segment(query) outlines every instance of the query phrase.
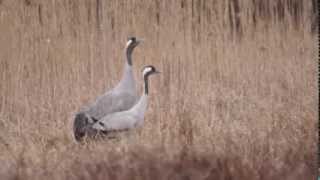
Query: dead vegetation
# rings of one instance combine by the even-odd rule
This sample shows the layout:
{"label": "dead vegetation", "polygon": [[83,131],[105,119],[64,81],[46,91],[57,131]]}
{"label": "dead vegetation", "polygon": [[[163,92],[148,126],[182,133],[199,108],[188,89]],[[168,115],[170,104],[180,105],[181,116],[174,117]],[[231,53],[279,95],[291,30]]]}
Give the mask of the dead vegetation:
{"label": "dead vegetation", "polygon": [[[0,0],[0,163],[0,179],[189,179],[316,179],[316,168],[318,103],[317,84],[317,62],[318,54],[316,36],[316,1],[298,0],[265,1],[261,0],[240,1],[236,0],[222,1],[187,0],[173,1],[132,1],[70,0],[56,1],[24,0]],[[119,138],[109,141],[98,141],[76,144],[73,139],[71,129],[73,115],[82,105],[90,102],[105,90],[111,88],[118,81],[122,71],[124,42],[129,35],[145,38],[145,42],[134,54],[135,77],[140,78],[140,68],[147,64],[152,64],[164,73],[151,81],[151,97],[143,128],[123,134]]]}

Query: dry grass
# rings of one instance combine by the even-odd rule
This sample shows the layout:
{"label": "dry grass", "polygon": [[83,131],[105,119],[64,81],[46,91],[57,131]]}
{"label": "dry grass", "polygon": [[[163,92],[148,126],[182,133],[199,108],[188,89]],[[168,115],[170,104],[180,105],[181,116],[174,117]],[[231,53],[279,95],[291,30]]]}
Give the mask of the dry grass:
{"label": "dry grass", "polygon": [[[315,27],[311,1],[284,0],[279,2],[254,0],[240,1],[235,0],[225,1],[184,0],[178,1],[143,0],[139,1],[65,0],[58,1],[52,0],[0,0],[0,175],[1,179],[185,179],[316,179],[317,103],[317,40],[313,34]],[[113,86],[120,79],[123,63],[123,49],[125,40],[130,34],[146,39],[145,43],[137,48],[134,55],[134,65],[137,79],[141,80],[140,69],[147,64],[152,64],[164,73],[151,79],[150,101],[143,128],[121,135],[118,139],[109,141],[96,141],[79,144],[74,142],[71,131],[72,115],[83,105],[93,101],[95,97]]]}

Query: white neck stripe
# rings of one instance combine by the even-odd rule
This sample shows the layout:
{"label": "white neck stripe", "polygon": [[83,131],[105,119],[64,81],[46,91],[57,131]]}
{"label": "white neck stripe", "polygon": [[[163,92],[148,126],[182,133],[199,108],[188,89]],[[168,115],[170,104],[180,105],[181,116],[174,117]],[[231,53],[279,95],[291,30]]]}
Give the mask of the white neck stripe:
{"label": "white neck stripe", "polygon": [[127,42],[126,47],[128,47],[132,42],[132,40],[131,39]]}
{"label": "white neck stripe", "polygon": [[144,69],[143,72],[143,76],[145,76],[148,72],[152,71],[152,68],[150,67],[148,67]]}

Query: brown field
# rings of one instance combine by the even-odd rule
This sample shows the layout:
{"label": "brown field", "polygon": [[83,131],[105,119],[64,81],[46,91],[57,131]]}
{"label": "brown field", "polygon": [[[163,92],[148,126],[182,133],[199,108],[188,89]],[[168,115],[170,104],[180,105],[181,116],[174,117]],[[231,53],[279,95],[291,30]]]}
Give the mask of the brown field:
{"label": "brown field", "polygon": [[[317,179],[317,127],[318,121],[317,60],[318,56],[315,0],[281,0],[277,1],[249,0],[242,1],[234,0],[180,0],[175,1],[163,0],[120,1],[112,0],[0,0],[0,179],[138,179],[207,179],[286,179],[290,180]],[[142,84],[140,71],[144,65],[152,64],[164,73],[151,79],[150,102],[143,127],[120,135],[117,139],[89,141],[80,145],[73,140],[72,130],[73,115],[82,106],[91,102],[98,96],[115,85],[121,76],[124,60],[123,49],[128,36],[144,38],[144,43],[135,50],[133,62],[140,91]]]}

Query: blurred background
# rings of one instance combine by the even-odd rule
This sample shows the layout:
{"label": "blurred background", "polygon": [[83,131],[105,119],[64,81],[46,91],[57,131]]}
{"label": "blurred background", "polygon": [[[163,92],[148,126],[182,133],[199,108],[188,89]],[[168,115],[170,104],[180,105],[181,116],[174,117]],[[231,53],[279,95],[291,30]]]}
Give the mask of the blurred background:
{"label": "blurred background", "polygon": [[[317,106],[319,99],[317,91],[318,27],[317,0],[280,0],[276,1],[254,0],[179,0],[175,1],[163,0],[78,0],[0,0],[0,163],[0,179],[189,179],[311,179],[317,176],[317,133],[318,115]],[[135,49],[133,57],[134,69],[140,92],[142,88],[141,68],[145,65],[153,65],[163,73],[150,79],[150,100],[143,127],[120,135],[116,140],[90,141],[83,144],[75,143],[72,133],[72,123],[74,115],[81,107],[94,101],[97,96],[112,88],[120,79],[125,61],[124,50],[128,36],[135,36],[146,40]]]}

